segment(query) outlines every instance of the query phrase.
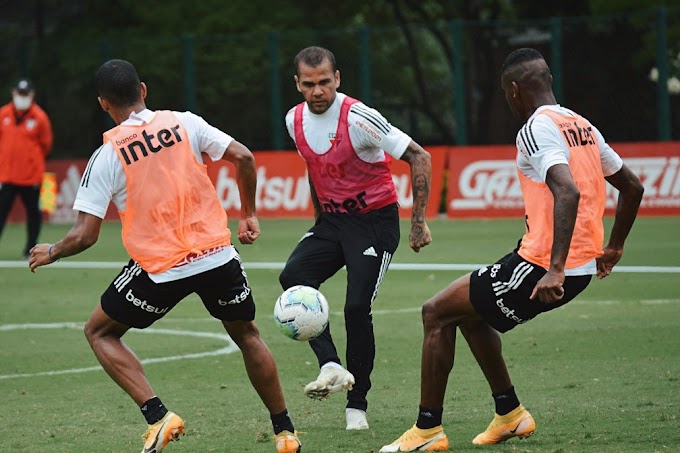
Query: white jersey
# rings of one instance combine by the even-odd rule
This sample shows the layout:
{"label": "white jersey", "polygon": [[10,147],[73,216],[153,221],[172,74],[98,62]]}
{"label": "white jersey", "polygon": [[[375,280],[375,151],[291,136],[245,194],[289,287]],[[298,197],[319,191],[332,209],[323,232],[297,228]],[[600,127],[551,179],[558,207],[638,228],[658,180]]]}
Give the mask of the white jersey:
{"label": "white jersey", "polygon": [[[517,134],[516,142],[518,151],[517,158],[517,165],[520,171],[529,179],[538,182],[545,182],[549,168],[557,164],[568,164],[569,156],[569,150],[565,143],[563,138],[554,122],[546,115],[541,113],[546,110],[550,110],[567,115],[576,115],[574,112],[559,105],[546,105],[538,108]],[[622,168],[623,162],[616,152],[608,145],[599,130],[593,126],[592,131],[597,140],[600,151],[602,168],[604,176],[611,176]]]}
{"label": "white jersey", "polygon": [[[351,143],[359,158],[365,162],[372,163],[386,161],[385,152],[396,159],[401,158],[411,141],[410,136],[393,126],[376,110],[367,106],[359,101],[351,106],[348,113],[348,129]],[[303,107],[303,132],[310,147],[315,153],[320,154],[327,152],[337,130],[341,107],[346,95],[338,92],[335,100],[326,112],[319,114],[315,114],[310,111],[306,102]],[[290,137],[295,141],[294,125],[295,107],[287,113],[285,120]]]}
{"label": "white jersey", "polygon": [[[553,120],[542,112],[549,110],[568,115],[577,116],[574,112],[559,105],[545,105],[538,108],[518,133],[516,139],[517,151],[517,166],[520,172],[529,179],[536,182],[545,183],[549,168],[558,164],[568,164],[570,154],[562,136]],[[605,177],[613,175],[622,168],[623,162],[619,155],[608,145],[599,130],[592,125],[592,132],[596,138],[600,152],[602,170]],[[565,270],[565,275],[571,276],[584,275],[590,275],[596,273],[596,264],[594,260],[579,267]]]}
{"label": "white jersey", "polygon": [[[107,142],[95,151],[91,157],[81,180],[74,204],[73,209],[104,219],[111,201],[119,211],[125,211],[127,194],[125,170],[111,142]],[[233,140],[231,136],[210,125],[202,118],[190,112],[172,112],[185,127],[196,161],[202,164],[202,154],[208,155],[212,161],[220,160]],[[234,247],[230,246],[214,250],[199,256],[193,256],[181,261],[177,266],[159,274],[149,274],[150,279],[157,283],[172,281],[198,274],[220,266],[232,259],[236,254]],[[123,125],[139,126],[151,122],[155,115],[154,111],[146,109],[138,113],[133,112]]]}

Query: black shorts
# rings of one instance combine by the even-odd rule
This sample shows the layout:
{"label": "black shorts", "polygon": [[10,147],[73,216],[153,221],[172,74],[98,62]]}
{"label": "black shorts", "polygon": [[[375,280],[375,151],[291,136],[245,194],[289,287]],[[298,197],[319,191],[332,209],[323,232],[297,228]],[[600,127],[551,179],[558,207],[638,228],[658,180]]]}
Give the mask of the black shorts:
{"label": "black shorts", "polygon": [[470,287],[470,299],[472,304],[486,322],[500,332],[507,332],[519,324],[523,324],[540,314],[562,306],[570,301],[585,289],[591,281],[592,275],[576,276],[567,276],[563,285],[564,295],[560,302],[548,304],[542,302],[537,298],[531,301],[530,297],[536,284],[547,272],[544,268],[524,260],[521,256],[514,252],[507,255],[492,265],[483,267],[471,274]]}
{"label": "black shorts", "polygon": [[213,317],[225,321],[252,321],[255,317],[255,307],[250,286],[238,255],[224,265],[196,275],[178,280],[164,283],[154,283],[143,269],[132,259],[102,295],[101,300],[102,309],[111,318],[125,325],[142,329],[149,326],[169,312],[177,303],[192,293],[198,294],[204,305]]}

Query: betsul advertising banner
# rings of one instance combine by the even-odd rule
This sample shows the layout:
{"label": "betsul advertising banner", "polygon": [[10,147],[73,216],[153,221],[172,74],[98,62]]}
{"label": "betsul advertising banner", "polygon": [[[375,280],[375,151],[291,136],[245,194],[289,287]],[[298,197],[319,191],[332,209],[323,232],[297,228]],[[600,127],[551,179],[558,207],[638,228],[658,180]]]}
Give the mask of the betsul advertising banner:
{"label": "betsul advertising banner", "polygon": [[[295,152],[260,151],[255,153],[257,172],[257,185],[256,204],[259,217],[313,217],[313,208],[310,196],[307,172],[304,160]],[[220,161],[209,166],[209,174],[215,185],[219,199],[230,217],[238,217],[240,213],[240,201],[234,166]],[[391,166],[393,180],[397,191],[401,218],[410,218],[412,205],[412,188],[409,164],[400,160],[393,160]],[[428,206],[427,215],[430,218],[437,216],[438,205],[436,201],[442,189],[446,154],[447,147],[428,148],[432,156],[433,177],[431,191],[433,195]]]}
{"label": "betsul advertising banner", "polygon": [[[256,203],[258,216],[262,218],[285,217],[313,217],[313,212],[305,163],[296,152],[260,151],[255,153],[257,177]],[[81,183],[81,178],[87,164],[87,160],[52,160],[47,162],[47,171],[55,175],[57,188],[56,206],[52,212],[44,214],[46,221],[57,223],[75,223],[77,214],[72,208],[77,191]],[[240,218],[240,200],[234,166],[224,160],[208,164],[208,173],[214,184],[221,203],[231,218]],[[409,165],[402,160],[394,160],[391,165],[393,179],[399,198],[401,218],[410,218],[412,205],[412,189]],[[431,197],[426,216],[430,218],[437,216],[439,196],[442,190],[447,147],[433,147],[428,149],[432,156],[433,177],[431,189]],[[17,199],[10,215],[10,222],[24,221],[25,214]],[[119,219],[115,207],[111,204],[106,216],[107,220]]]}
{"label": "betsul advertising banner", "polygon": [[[483,218],[523,216],[524,208],[519,180],[516,173],[515,160],[516,151],[514,146],[485,146],[483,147],[458,147],[450,148],[448,161],[449,179],[447,199],[447,215],[452,218],[471,217]],[[680,215],[680,142],[656,142],[652,143],[624,143],[611,145],[622,158],[628,167],[639,176],[645,188],[645,192],[640,210],[640,215]],[[614,215],[616,206],[618,191],[607,183],[606,215]]]}

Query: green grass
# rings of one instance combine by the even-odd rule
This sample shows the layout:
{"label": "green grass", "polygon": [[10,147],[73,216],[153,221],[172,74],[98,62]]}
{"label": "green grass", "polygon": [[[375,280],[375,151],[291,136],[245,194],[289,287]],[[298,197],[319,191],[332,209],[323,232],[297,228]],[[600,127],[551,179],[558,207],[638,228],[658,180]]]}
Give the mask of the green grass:
{"label": "green grass", "polygon": [[[488,386],[461,338],[445,404],[444,424],[453,451],[565,453],[578,452],[671,452],[680,450],[680,274],[615,273],[607,279],[595,282],[575,301],[503,336],[505,354],[519,397],[536,418],[538,429],[532,438],[491,447],[473,447],[469,441],[489,423],[493,410]],[[417,307],[463,272],[390,270],[374,307],[377,356],[369,402],[369,431],[345,432],[343,395],[320,402],[308,400],[301,390],[318,372],[314,355],[306,344],[292,341],[280,334],[271,320],[272,304],[280,292],[277,270],[248,270],[258,307],[257,322],[263,337],[276,357],[288,406],[307,452],[376,452],[413,424],[417,412],[422,328]],[[74,374],[0,379],[0,452],[42,451],[57,452],[101,451],[108,452],[138,451],[145,421],[132,401],[101,370]],[[231,354],[145,365],[147,375],[161,399],[187,421],[188,436],[169,446],[167,452],[274,452],[268,415],[248,381],[239,352]],[[0,268],[0,325],[31,323],[83,323],[118,270],[47,267],[32,275],[27,268]],[[434,244],[415,255],[407,246],[408,224],[402,224],[402,241],[394,262],[447,263],[490,263],[511,249],[524,228],[520,220],[487,221],[432,221]],[[56,327],[51,329],[0,330],[0,375],[23,374],[98,366],[79,328]],[[680,218],[643,218],[635,225],[621,265],[680,266]],[[239,246],[247,267],[248,262],[283,261],[310,223],[304,220],[262,221],[263,236],[254,246]],[[141,359],[216,350],[225,346],[223,340],[163,334],[149,335],[132,331],[125,338]],[[221,324],[209,318],[198,298],[191,296],[153,328],[221,334]],[[64,260],[126,261],[118,223],[106,223],[97,245],[82,255]],[[333,310],[331,321],[339,350],[344,354],[344,328],[341,316],[345,284],[343,271],[321,287]],[[0,260],[19,260],[25,235],[23,226],[9,225],[0,242]],[[56,241],[68,230],[68,226],[45,225],[41,241]]]}

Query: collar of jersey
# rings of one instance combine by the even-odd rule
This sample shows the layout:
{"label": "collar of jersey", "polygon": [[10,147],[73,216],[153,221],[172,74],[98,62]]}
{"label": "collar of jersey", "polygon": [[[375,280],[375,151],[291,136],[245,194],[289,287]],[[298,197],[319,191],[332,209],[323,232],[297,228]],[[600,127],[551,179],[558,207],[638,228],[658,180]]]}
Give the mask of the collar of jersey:
{"label": "collar of jersey", "polygon": [[547,104],[538,107],[531,116],[531,118],[535,117],[537,115],[543,110],[547,109],[555,111],[559,111],[559,109],[563,107],[559,104]]}
{"label": "collar of jersey", "polygon": [[139,112],[132,112],[127,120],[125,120],[121,125],[132,126],[139,126],[151,122],[155,114],[155,112],[148,109],[145,109]]}

